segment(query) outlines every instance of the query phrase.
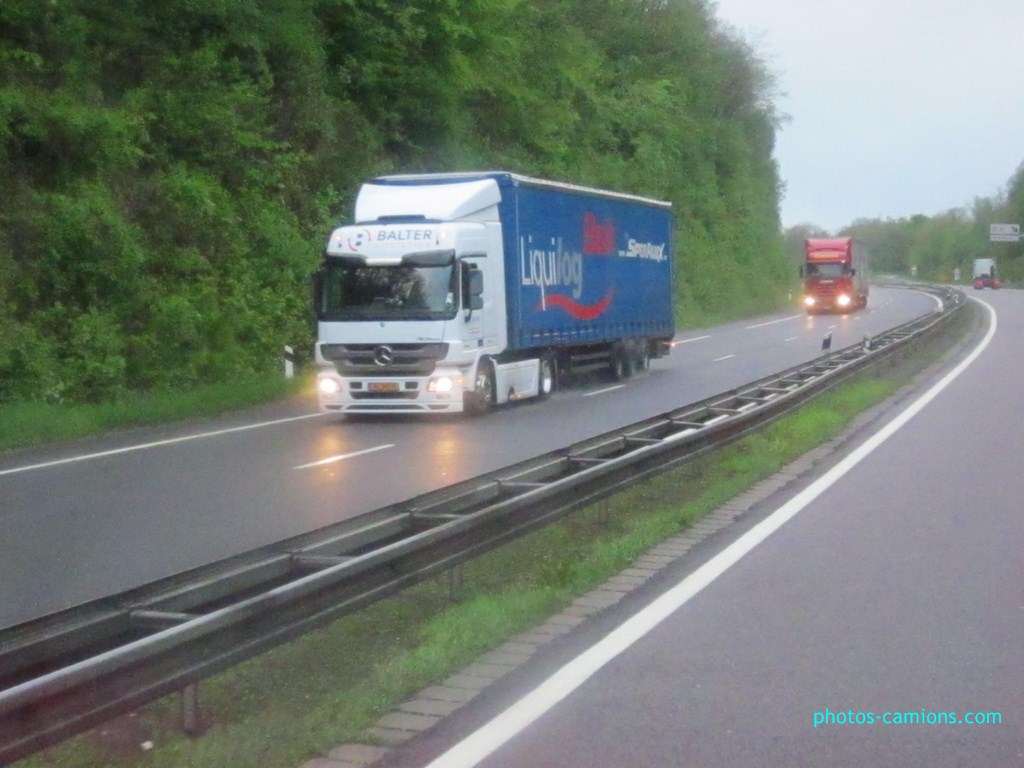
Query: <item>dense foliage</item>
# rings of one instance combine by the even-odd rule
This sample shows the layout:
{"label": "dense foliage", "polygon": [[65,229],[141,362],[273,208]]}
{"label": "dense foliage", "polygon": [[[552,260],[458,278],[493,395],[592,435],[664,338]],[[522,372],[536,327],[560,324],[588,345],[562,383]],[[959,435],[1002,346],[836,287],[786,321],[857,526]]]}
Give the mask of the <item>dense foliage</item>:
{"label": "dense foliage", "polygon": [[[953,209],[933,216],[917,215],[902,219],[858,219],[837,234],[855,236],[871,247],[873,271],[943,282],[971,282],[973,260],[979,258],[995,258],[998,274],[1003,283],[1024,284],[1024,243],[990,242],[990,224],[1024,224],[1024,165],[1010,178],[1007,190],[991,198],[977,198],[969,208]],[[788,253],[798,254],[804,238],[827,234],[811,224],[788,229],[785,234]]]}
{"label": "dense foliage", "polygon": [[669,199],[676,205],[679,263],[677,288],[683,318],[767,309],[790,279],[778,234],[778,176],[772,153],[776,123],[769,75],[748,46],[716,23],[708,0],[165,0],[2,0],[0,15],[0,400],[99,401],[129,392],[223,381],[275,367],[283,343],[309,347],[308,276],[319,259],[325,233],[347,213],[359,181],[379,172],[498,168]]}

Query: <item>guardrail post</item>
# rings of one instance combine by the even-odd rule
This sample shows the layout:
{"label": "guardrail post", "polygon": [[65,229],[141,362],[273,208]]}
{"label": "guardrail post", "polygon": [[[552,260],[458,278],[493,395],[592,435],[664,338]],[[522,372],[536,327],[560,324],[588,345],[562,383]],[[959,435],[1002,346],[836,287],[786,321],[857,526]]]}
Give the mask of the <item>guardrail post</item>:
{"label": "guardrail post", "polygon": [[294,364],[298,360],[293,347],[287,344],[284,348],[283,363],[284,361],[284,374],[285,378],[290,379],[294,377]]}
{"label": "guardrail post", "polygon": [[449,572],[449,582],[450,592],[449,597],[451,602],[459,602],[462,598],[464,577],[462,564],[461,563],[454,566]]}
{"label": "guardrail post", "polygon": [[202,732],[198,694],[198,683],[191,683],[181,690],[181,726],[184,733],[192,737],[199,736]]}

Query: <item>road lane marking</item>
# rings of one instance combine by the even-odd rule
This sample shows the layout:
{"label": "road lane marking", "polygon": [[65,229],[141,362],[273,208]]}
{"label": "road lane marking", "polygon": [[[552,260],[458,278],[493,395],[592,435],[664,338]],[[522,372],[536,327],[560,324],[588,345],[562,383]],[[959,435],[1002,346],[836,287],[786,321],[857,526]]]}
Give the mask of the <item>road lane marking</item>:
{"label": "road lane marking", "polygon": [[263,422],[208,432],[189,435],[98,452],[3,470],[0,470],[0,476],[48,468],[61,465],[86,461],[127,453],[161,447],[199,439],[213,437],[319,417],[327,414],[315,413]]}
{"label": "road lane marking", "polygon": [[608,663],[627,650],[720,576],[855,467],[931,402],[980,356],[995,334],[997,323],[996,312],[988,303],[978,300],[989,312],[991,324],[984,338],[970,355],[919,398],[826,473],[714,557],[560,669],[508,708],[430,763],[426,768],[473,768],[571,694]]}
{"label": "road lane marking", "polygon": [[798,340],[801,337],[793,336],[795,337],[790,337],[785,339],[784,341],[787,342]]}
{"label": "road lane marking", "polygon": [[719,362],[727,360],[736,357],[736,355],[734,354],[731,354],[716,358],[711,362]]}
{"label": "road lane marking", "polygon": [[694,342],[707,339],[712,337],[709,335],[704,335],[702,336],[696,337],[675,341],[671,342],[672,347],[678,346],[687,343]]}
{"label": "road lane marking", "polygon": [[584,397],[588,397],[603,394],[624,388],[627,385],[623,384],[616,385],[592,392],[588,392],[583,394]]}
{"label": "road lane marking", "polygon": [[392,443],[381,445],[347,454],[338,455],[294,467],[292,468],[297,470],[327,465],[348,459],[395,447]]}
{"label": "road lane marking", "polygon": [[756,329],[776,324],[803,317],[803,313],[795,315],[789,316],[783,318],[748,326],[743,329],[748,330]]}

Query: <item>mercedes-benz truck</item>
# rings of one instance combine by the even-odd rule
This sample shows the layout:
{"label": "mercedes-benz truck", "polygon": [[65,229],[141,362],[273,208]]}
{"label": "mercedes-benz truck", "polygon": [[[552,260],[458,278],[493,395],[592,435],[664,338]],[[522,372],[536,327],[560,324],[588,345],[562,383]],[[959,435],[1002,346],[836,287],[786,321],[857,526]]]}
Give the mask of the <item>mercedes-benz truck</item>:
{"label": "mercedes-benz truck", "polygon": [[341,413],[482,413],[507,401],[549,396],[560,382],[583,370],[605,369],[616,379],[626,378],[668,352],[674,332],[672,212],[669,202],[531,178],[507,172],[480,172],[376,177],[362,186],[356,198],[354,223],[333,230],[313,282],[317,329],[316,358],[320,410]]}

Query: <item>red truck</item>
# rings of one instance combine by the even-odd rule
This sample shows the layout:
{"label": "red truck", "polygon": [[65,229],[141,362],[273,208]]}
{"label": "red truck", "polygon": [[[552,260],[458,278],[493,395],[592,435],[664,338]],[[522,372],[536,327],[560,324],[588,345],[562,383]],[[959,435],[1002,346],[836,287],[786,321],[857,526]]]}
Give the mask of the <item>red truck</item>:
{"label": "red truck", "polygon": [[846,312],[867,306],[868,296],[869,259],[865,246],[852,238],[817,238],[807,239],[805,245],[805,262],[801,268],[801,275],[804,280],[804,295],[803,302],[808,315],[823,312]]}

